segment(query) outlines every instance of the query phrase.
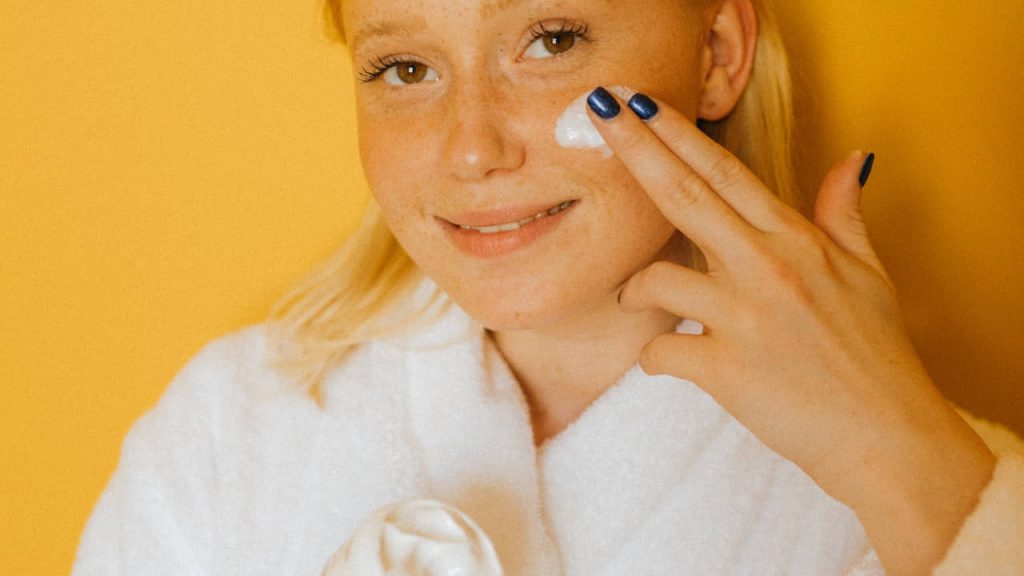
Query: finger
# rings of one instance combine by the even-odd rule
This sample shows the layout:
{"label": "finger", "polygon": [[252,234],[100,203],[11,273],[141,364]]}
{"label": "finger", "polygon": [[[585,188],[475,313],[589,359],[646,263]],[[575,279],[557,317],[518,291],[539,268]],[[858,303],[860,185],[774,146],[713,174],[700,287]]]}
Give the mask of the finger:
{"label": "finger", "polygon": [[859,151],[852,154],[832,168],[824,180],[815,203],[814,222],[837,245],[863,262],[871,266],[884,277],[888,277],[870,241],[861,210],[862,187],[870,173],[874,160],[874,155],[866,155]]}
{"label": "finger", "polygon": [[638,364],[644,372],[650,375],[669,375],[696,383],[705,381],[713,364],[713,340],[709,336],[675,333],[667,333],[654,338],[642,349]]}
{"label": "finger", "polygon": [[655,308],[667,311],[678,317],[691,319],[706,324],[719,308],[717,293],[709,276],[672,262],[660,261],[649,266],[634,275],[626,282],[619,295],[620,307],[629,312],[639,312]]}
{"label": "finger", "polygon": [[629,100],[629,107],[640,116],[646,118],[646,123],[671,151],[684,161],[698,174],[742,217],[753,226],[764,231],[776,231],[783,228],[784,217],[795,215],[794,211],[768,189],[760,179],[741,161],[731,152],[716,142],[702,131],[686,116],[660,100],[638,93]]}
{"label": "finger", "polygon": [[[676,155],[635,115],[621,113],[622,102],[600,87],[592,93],[590,113],[603,137],[667,219],[700,247],[708,257],[721,259],[722,254],[739,251],[753,241],[756,231],[725,203],[699,175]],[[600,116],[595,112],[595,108],[606,110]]]}

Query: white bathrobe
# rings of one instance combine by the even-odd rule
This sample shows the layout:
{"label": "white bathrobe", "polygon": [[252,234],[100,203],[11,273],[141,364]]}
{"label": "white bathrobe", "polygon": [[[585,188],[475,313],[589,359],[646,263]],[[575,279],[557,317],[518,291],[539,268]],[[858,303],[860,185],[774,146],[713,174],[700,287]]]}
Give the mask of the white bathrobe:
{"label": "white bathrobe", "polygon": [[[565,431],[539,448],[534,445],[527,405],[515,379],[482,328],[454,306],[441,320],[413,335],[365,345],[326,378],[319,407],[307,393],[294,390],[269,367],[265,327],[255,326],[213,341],[181,371],[157,406],[136,423],[125,442],[121,461],[86,528],[73,572],[74,576],[157,575],[319,575],[327,561],[373,510],[411,496],[437,499],[468,513],[492,539],[508,576],[717,575],[870,575],[883,573],[854,513],[826,494],[796,466],[771,451],[694,384],[669,377],[651,377],[634,367]],[[954,573],[995,561],[1015,575],[1024,571],[1024,459],[1007,455],[950,559]],[[684,321],[679,330],[693,332],[700,327]]]}

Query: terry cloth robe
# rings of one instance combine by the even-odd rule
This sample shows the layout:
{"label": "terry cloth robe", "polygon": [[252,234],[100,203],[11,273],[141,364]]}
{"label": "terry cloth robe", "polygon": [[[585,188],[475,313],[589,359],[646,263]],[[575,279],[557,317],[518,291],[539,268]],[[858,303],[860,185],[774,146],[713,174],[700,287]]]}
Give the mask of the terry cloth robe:
{"label": "terry cloth robe", "polygon": [[[527,404],[510,370],[483,329],[454,306],[443,318],[413,335],[365,344],[325,378],[321,406],[270,369],[265,326],[254,326],[211,342],[179,373],[157,406],[136,423],[124,442],[121,461],[86,527],[73,571],[74,576],[182,575],[315,576],[373,510],[413,496],[440,500],[470,515],[492,539],[508,576],[733,575],[877,575],[883,572],[853,511],[828,496],[796,466],[771,451],[694,384],[669,377],[651,377],[634,367],[566,430],[537,449],[534,444]],[[1003,449],[1020,441],[1007,432],[983,427],[1002,439],[994,445],[1001,455],[996,474],[937,574],[1024,574],[1024,459]],[[683,321],[679,331],[696,332],[700,326]]]}

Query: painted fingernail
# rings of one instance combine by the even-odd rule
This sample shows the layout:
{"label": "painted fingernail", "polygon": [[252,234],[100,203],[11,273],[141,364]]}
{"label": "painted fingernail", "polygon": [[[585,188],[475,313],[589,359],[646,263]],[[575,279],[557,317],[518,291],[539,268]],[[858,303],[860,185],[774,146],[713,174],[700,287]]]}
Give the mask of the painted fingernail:
{"label": "painted fingernail", "polygon": [[865,160],[859,177],[859,183],[861,188],[865,187],[872,173],[875,160],[875,153],[869,153]]}
{"label": "painted fingernail", "polygon": [[587,101],[590,108],[600,117],[606,120],[611,119],[617,116],[622,109],[616,100],[607,90],[602,87],[598,87],[589,95]]}
{"label": "painted fingernail", "polygon": [[641,93],[636,93],[628,102],[628,106],[637,116],[646,121],[654,117],[658,113],[659,109],[656,103],[646,95]]}

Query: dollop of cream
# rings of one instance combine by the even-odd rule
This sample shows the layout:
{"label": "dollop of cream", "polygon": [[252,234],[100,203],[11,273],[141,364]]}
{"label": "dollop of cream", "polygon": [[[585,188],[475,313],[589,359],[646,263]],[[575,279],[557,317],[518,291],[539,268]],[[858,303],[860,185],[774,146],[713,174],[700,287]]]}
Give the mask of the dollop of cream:
{"label": "dollop of cream", "polygon": [[[607,159],[612,156],[612,152],[588,115],[588,107],[587,100],[591,92],[587,92],[572,102],[559,118],[556,124],[555,137],[560,146],[564,148],[583,149],[593,149],[600,150]],[[611,92],[628,101],[636,92],[624,86],[612,86],[607,88]]]}
{"label": "dollop of cream", "polygon": [[503,571],[492,543],[485,533],[466,515],[457,509],[434,500],[412,499],[396,503],[377,511],[363,522],[347,543],[331,560],[323,571],[323,576],[503,576]]}

